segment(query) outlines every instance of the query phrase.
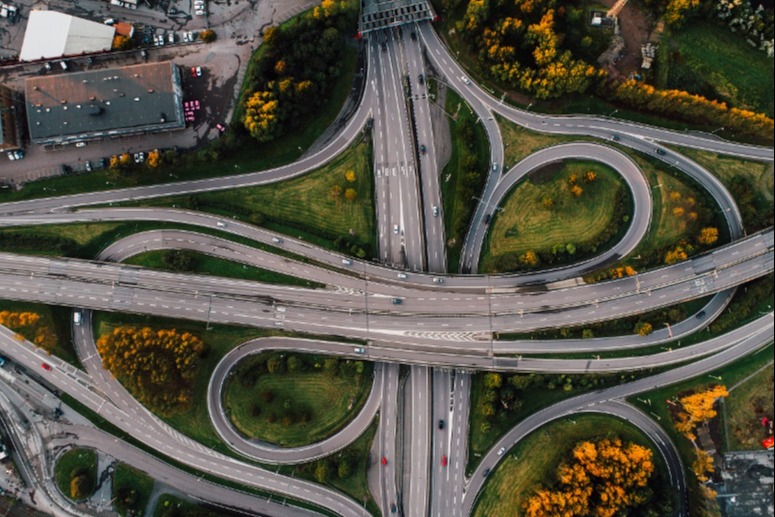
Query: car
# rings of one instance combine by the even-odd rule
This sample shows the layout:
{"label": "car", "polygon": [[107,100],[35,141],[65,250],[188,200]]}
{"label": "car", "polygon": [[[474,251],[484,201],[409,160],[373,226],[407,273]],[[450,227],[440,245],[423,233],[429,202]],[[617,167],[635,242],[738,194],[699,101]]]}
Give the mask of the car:
{"label": "car", "polygon": [[502,447],[498,450],[497,455],[499,456],[503,455],[503,454],[506,450],[506,448],[504,447]]}
{"label": "car", "polygon": [[489,224],[491,220],[491,214],[487,214],[485,215],[484,224]]}
{"label": "car", "polygon": [[358,354],[365,354],[366,351],[364,347],[354,347],[354,352]]}
{"label": "car", "polygon": [[106,168],[108,161],[107,159],[103,157],[103,158],[100,159],[98,163],[99,168],[102,169]]}
{"label": "car", "polygon": [[272,240],[272,242],[277,244],[281,244],[283,243],[283,239],[278,237],[273,237]]}
{"label": "car", "polygon": [[109,19],[105,19],[103,23],[110,26],[114,25],[115,21],[115,19],[111,18],[107,18]]}
{"label": "car", "polygon": [[440,284],[444,282],[444,279],[440,277],[434,277],[432,281],[434,282],[432,283]]}
{"label": "car", "polygon": [[145,156],[144,152],[140,152],[138,153],[139,157],[139,162],[137,163],[143,163],[145,160]]}
{"label": "car", "polygon": [[196,15],[200,16],[204,16],[205,14],[205,10],[203,9],[196,9],[195,12]]}
{"label": "car", "polygon": [[82,321],[82,315],[80,311],[77,311],[73,313],[73,321],[76,326],[80,326]]}
{"label": "car", "polygon": [[192,75],[192,76],[199,77],[203,76],[202,75],[202,70],[201,66],[191,67]]}
{"label": "car", "polygon": [[14,151],[14,155],[16,160],[18,160],[23,159],[25,155],[24,151],[20,150],[16,150],[18,151]]}
{"label": "car", "polygon": [[490,474],[491,470],[490,468],[486,468],[483,472],[483,477],[487,477]]}
{"label": "car", "polygon": [[41,367],[45,370],[47,371],[51,371],[52,369],[51,365],[50,365],[47,363],[41,363]]}
{"label": "car", "polygon": [[221,123],[217,123],[216,126],[220,133],[224,133],[226,131],[226,127],[222,124]]}
{"label": "car", "polygon": [[135,163],[140,163],[139,153],[134,153],[133,158]]}
{"label": "car", "polygon": [[615,141],[620,141],[620,137],[617,135],[612,135],[612,140]]}
{"label": "car", "polygon": [[342,259],[342,264],[349,266],[352,265],[352,260],[348,259]]}
{"label": "car", "polygon": [[397,507],[395,503],[391,503],[390,508],[391,513],[396,513],[397,511]]}
{"label": "car", "polygon": [[441,465],[442,467],[446,467],[448,463],[448,459],[446,455],[443,455],[441,459]]}
{"label": "car", "polygon": [[461,77],[461,81],[468,85],[469,84],[471,84],[469,79],[464,75],[462,76]]}
{"label": "car", "polygon": [[85,147],[87,145],[86,142],[80,141],[78,142],[76,142],[75,147],[80,148]]}
{"label": "car", "polygon": [[697,319],[703,319],[706,314],[705,310],[698,312],[696,316]]}
{"label": "car", "polygon": [[498,171],[498,163],[496,162],[492,164],[492,170],[494,171]]}
{"label": "car", "polygon": [[393,298],[392,301],[393,304],[396,305],[401,305],[403,302],[404,301],[400,298]]}
{"label": "car", "polygon": [[17,159],[15,153],[8,151],[7,154],[8,159],[12,161],[16,160]]}
{"label": "car", "polygon": [[60,61],[60,65],[62,69],[66,71],[68,68],[68,67],[67,63],[63,60],[64,61]]}
{"label": "car", "polygon": [[0,356],[0,367],[2,367],[6,364],[7,360],[4,356]]}
{"label": "car", "polygon": [[404,273],[398,273],[397,276],[398,279],[407,279],[407,275]]}
{"label": "car", "polygon": [[51,63],[47,62],[44,64],[45,69],[49,71],[52,69]]}
{"label": "car", "polygon": [[382,456],[380,461],[381,463],[381,465],[386,466],[388,463],[388,461],[386,457],[384,456]]}
{"label": "car", "polygon": [[434,217],[438,217],[439,213],[439,208],[437,205],[433,205],[432,208],[432,210]]}
{"label": "car", "polygon": [[399,225],[397,224],[396,223],[393,227],[393,232],[394,234],[398,234],[399,232]]}
{"label": "car", "polygon": [[386,42],[382,42],[381,44],[381,48],[383,52],[386,51],[387,51],[387,47]]}
{"label": "car", "polygon": [[85,163],[85,169],[87,172],[91,172],[93,170],[91,162],[88,160],[86,160]]}
{"label": "car", "polygon": [[420,85],[424,85],[424,76],[423,74],[419,74],[418,77],[418,81]]}
{"label": "car", "polygon": [[168,42],[172,44],[173,43],[175,43],[175,34],[171,32],[171,33],[168,34]]}
{"label": "car", "polygon": [[416,42],[417,38],[416,32],[412,31],[410,34],[411,39]]}
{"label": "car", "polygon": [[442,419],[441,418],[438,422],[438,427],[441,431],[442,430],[445,428],[445,421]]}
{"label": "car", "polygon": [[421,154],[425,154],[427,151],[427,149],[425,145],[420,145],[420,150]]}
{"label": "car", "polygon": [[662,156],[666,155],[666,153],[663,149],[659,148],[656,148],[656,152],[657,154]]}
{"label": "car", "polygon": [[224,228],[226,227],[226,223],[219,221],[216,223],[217,227]]}

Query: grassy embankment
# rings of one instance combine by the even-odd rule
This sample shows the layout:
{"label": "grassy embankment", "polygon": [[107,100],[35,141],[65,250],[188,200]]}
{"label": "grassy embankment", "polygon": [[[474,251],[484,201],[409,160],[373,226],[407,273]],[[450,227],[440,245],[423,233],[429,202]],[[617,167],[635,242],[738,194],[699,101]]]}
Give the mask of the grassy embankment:
{"label": "grassy embankment", "polygon": [[[563,419],[550,422],[531,434],[506,453],[497,466],[491,473],[480,494],[473,513],[474,517],[508,517],[521,514],[523,504],[531,495],[538,484],[550,487],[556,483],[555,472],[558,465],[569,458],[574,445],[583,440],[618,436],[625,442],[629,441],[654,449],[649,439],[637,428],[617,418],[602,415],[580,414],[570,419]],[[660,455],[654,450],[655,471],[649,486],[665,493],[666,467]]]}
{"label": "grassy embankment", "polygon": [[[281,372],[273,373],[266,372],[266,360],[274,354],[266,353],[243,359],[235,368],[224,388],[224,408],[235,427],[245,436],[285,447],[296,447],[319,441],[333,434],[349,421],[350,417],[359,411],[369,394],[372,383],[372,363],[363,363],[363,373],[357,374],[349,369],[343,360],[339,366],[338,373],[333,374],[322,368],[326,357],[303,354],[282,353],[282,362],[291,357],[306,365],[295,371],[285,366]],[[328,401],[324,406],[321,400]]]}

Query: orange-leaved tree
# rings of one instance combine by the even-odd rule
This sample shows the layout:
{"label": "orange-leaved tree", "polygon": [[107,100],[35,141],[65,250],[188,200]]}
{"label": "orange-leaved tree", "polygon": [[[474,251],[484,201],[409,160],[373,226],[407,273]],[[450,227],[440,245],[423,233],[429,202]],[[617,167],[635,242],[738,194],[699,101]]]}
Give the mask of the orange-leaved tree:
{"label": "orange-leaved tree", "polygon": [[694,430],[698,424],[711,419],[716,416],[717,412],[714,406],[717,399],[729,396],[725,386],[721,385],[717,385],[700,392],[685,396],[679,399],[681,409],[676,414],[675,428],[686,436],[691,440],[695,440]]}

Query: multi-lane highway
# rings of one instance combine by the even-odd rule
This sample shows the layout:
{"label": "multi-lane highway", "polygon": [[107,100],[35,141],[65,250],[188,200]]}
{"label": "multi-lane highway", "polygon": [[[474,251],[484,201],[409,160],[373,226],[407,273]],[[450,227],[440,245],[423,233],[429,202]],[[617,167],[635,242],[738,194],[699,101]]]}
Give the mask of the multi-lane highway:
{"label": "multi-lane highway", "polygon": [[[539,151],[503,174],[503,146],[494,113],[535,131],[593,136],[648,153],[690,175],[707,189],[722,209],[734,240],[744,235],[739,212],[729,192],[709,171],[659,143],[698,148],[758,160],[773,160],[773,149],[732,143],[706,136],[672,131],[606,118],[583,116],[548,116],[508,107],[472,82],[447,51],[429,24],[371,32],[365,49],[368,68],[361,104],[341,133],[319,153],[284,167],[237,176],[1,204],[2,226],[90,221],[157,220],[211,228],[282,248],[321,265],[303,263],[191,232],[172,231],[133,236],[105,250],[103,259],[120,260],[146,249],[162,249],[175,244],[327,284],[325,289],[305,289],[195,275],[182,275],[98,262],[32,257],[0,253],[0,297],[112,311],[133,312],[336,335],[367,340],[366,354],[346,343],[282,340],[244,344],[226,357],[212,378],[209,404],[212,417],[223,439],[242,455],[274,463],[293,463],[316,458],[342,448],[364,430],[379,407],[380,425],[374,445],[377,501],[384,514],[399,510],[410,515],[467,515],[484,481],[482,469],[497,463],[499,447],[509,446],[548,420],[581,410],[604,411],[630,420],[652,437],[665,458],[677,487],[684,487],[680,463],[663,432],[644,415],[619,402],[623,397],[713,369],[772,341],[772,312],[718,339],[638,358],[564,359],[521,357],[530,352],[613,349],[612,340],[527,343],[494,340],[497,332],[520,332],[613,319],[721,292],[703,313],[676,326],[676,332],[689,332],[703,326],[724,308],[730,288],[773,271],[773,229],[734,242],[693,260],[615,281],[587,286],[572,278],[631,251],[649,227],[650,188],[632,161],[614,148],[588,143],[573,143]],[[611,165],[624,176],[635,202],[635,216],[623,241],[589,263],[531,275],[447,276],[438,165],[424,80],[426,56],[473,108],[488,135],[491,155],[487,181],[464,244],[461,268],[475,272],[486,231],[485,218],[524,174],[553,161],[571,158],[595,159]],[[370,118],[372,125],[380,261],[389,266],[358,261],[240,223],[205,214],[177,210],[105,209],[74,212],[74,207],[271,183],[303,174],[334,158],[356,138]],[[267,346],[319,350],[390,363],[376,368],[372,393],[355,419],[332,437],[312,446],[285,450],[249,443],[234,433],[220,409],[220,388],[234,361]],[[95,349],[88,311],[74,333],[86,374],[58,360],[45,358],[30,344],[13,341],[12,334],[0,328],[0,340],[18,363],[33,370],[44,359],[54,365],[48,380],[139,440],[201,471],[310,502],[344,515],[365,515],[359,504],[332,490],[279,475],[212,451],[181,435],[142,408],[101,366]],[[473,478],[464,479],[470,376],[457,368],[526,371],[602,372],[651,368],[691,360],[696,362],[637,382],[568,400],[532,416],[511,431],[485,456]],[[106,448],[106,438],[94,430],[69,428],[82,444]],[[283,514],[274,503],[256,504],[254,495],[234,497],[236,507]],[[191,480],[159,465],[159,471],[173,484],[197,491]],[[405,396],[401,398],[398,362],[411,364]],[[639,346],[666,338],[624,338],[622,345]],[[224,501],[232,490],[208,488],[212,501]],[[131,463],[143,461],[136,451],[121,450]],[[448,367],[430,371],[427,364]]]}

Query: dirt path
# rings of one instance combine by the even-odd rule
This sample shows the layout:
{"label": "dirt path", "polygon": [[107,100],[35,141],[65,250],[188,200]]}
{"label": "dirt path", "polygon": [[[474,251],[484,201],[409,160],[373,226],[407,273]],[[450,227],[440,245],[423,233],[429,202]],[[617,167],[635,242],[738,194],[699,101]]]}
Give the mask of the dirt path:
{"label": "dirt path", "polygon": [[[637,72],[640,68],[641,60],[641,55],[640,51],[641,45],[647,42],[651,29],[652,22],[645,12],[641,10],[637,3],[631,0],[620,12],[618,16],[620,27],[620,32],[625,41],[625,50],[623,56],[617,63],[615,67],[620,74],[625,76],[632,72]],[[601,0],[602,4],[610,8],[617,0]]]}

